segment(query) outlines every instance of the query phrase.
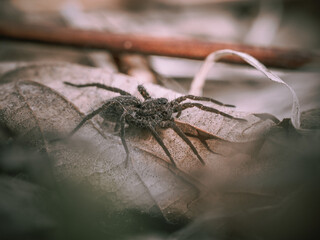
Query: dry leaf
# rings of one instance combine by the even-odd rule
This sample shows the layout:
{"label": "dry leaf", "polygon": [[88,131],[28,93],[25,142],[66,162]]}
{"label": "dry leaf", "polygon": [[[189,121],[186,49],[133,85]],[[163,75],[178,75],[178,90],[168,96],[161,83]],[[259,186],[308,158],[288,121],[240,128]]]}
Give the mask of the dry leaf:
{"label": "dry leaf", "polygon": [[262,73],[270,80],[274,82],[282,84],[287,87],[290,91],[292,96],[293,101],[291,115],[291,120],[294,127],[298,129],[300,128],[300,106],[298,98],[295,92],[291,86],[290,86],[279,77],[268,69],[261,63],[256,59],[250,55],[243,52],[236,51],[228,49],[225,49],[213,52],[207,56],[201,68],[194,78],[190,90],[190,94],[202,94],[202,90],[205,82],[205,79],[212,65],[222,58],[224,56],[235,56],[239,57]]}
{"label": "dry leaf", "polygon": [[[1,121],[22,139],[27,138],[29,143],[40,150],[44,150],[54,159],[55,173],[60,179],[68,178],[91,183],[93,187],[111,196],[119,208],[137,208],[147,212],[159,209],[168,220],[173,221],[183,218],[193,218],[198,212],[203,198],[220,203],[226,200],[234,202],[248,201],[249,196],[264,196],[263,187],[255,192],[236,192],[218,196],[211,193],[206,179],[196,173],[208,172],[217,179],[234,179],[259,173],[264,170],[262,166],[251,168],[247,167],[253,160],[254,149],[260,149],[263,137],[275,123],[271,118],[262,119],[252,114],[238,112],[232,108],[223,107],[208,103],[204,103],[219,109],[236,117],[245,118],[247,122],[228,119],[222,116],[196,109],[185,110],[177,122],[193,143],[207,164],[203,167],[189,147],[171,129],[159,130],[161,136],[177,164],[178,168],[173,168],[163,150],[147,130],[130,128],[126,130],[131,160],[129,166],[125,166],[125,152],[118,135],[113,132],[112,126],[104,124],[100,116],[96,116],[92,121],[88,121],[68,142],[64,141],[51,142],[52,134],[66,135],[81,121],[82,117],[103,104],[106,100],[118,95],[116,93],[94,88],[77,88],[64,85],[64,81],[81,84],[82,83],[97,82],[123,89],[139,97],[136,81],[124,75],[115,74],[99,69],[67,64],[40,64],[13,65],[8,64],[0,65],[1,78],[0,101]],[[152,97],[165,97],[172,100],[179,94],[152,84],[144,84]]]}

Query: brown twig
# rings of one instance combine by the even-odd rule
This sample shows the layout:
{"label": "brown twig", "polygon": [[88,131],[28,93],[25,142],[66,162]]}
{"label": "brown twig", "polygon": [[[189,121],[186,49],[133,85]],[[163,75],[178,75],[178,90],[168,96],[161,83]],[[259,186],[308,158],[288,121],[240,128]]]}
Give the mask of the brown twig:
{"label": "brown twig", "polygon": [[[194,59],[203,59],[212,52],[223,49],[230,49],[245,52],[256,58],[264,64],[268,66],[294,69],[316,60],[319,61],[319,55],[307,51],[257,47],[239,44],[225,43],[209,42],[194,40],[154,37],[143,35],[117,34],[94,31],[80,30],[54,26],[25,25],[21,24],[2,22],[0,25],[0,37],[19,40],[55,44],[67,45],[81,47],[87,47],[103,49],[107,49],[114,52],[126,52],[150,55],[156,55]],[[236,57],[225,57],[224,61],[240,63],[244,61]]]}

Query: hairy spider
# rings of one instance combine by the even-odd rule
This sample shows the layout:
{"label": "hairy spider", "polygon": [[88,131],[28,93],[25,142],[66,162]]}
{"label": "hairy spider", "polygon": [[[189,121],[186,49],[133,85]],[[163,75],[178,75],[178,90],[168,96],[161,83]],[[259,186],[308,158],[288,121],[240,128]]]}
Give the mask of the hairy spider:
{"label": "hairy spider", "polygon": [[203,165],[206,164],[194,146],[189,139],[175,123],[173,114],[178,112],[177,117],[179,117],[182,111],[188,108],[196,107],[202,110],[218,114],[231,119],[244,120],[244,119],[237,118],[211,107],[205,106],[199,103],[190,102],[180,103],[188,99],[202,101],[208,101],[222,106],[235,107],[232,105],[224,104],[211,98],[188,95],[182,96],[170,101],[165,98],[152,98],[145,88],[141,85],[138,86],[138,90],[144,99],[143,101],[127,92],[117,88],[104,85],[99,83],[79,84],[75,84],[68,82],[63,82],[67,85],[79,88],[90,87],[95,87],[118,93],[121,95],[108,100],[99,108],[86,115],[82,120],[69,134],[69,136],[73,135],[84,123],[98,114],[105,119],[116,123],[116,128],[120,128],[120,137],[126,153],[126,163],[129,158],[129,151],[125,139],[125,126],[126,122],[130,126],[149,129],[153,136],[169,158],[172,164],[176,167],[176,165],[171,155],[160,136],[157,132],[157,128],[172,128],[184,141],[188,145]]}

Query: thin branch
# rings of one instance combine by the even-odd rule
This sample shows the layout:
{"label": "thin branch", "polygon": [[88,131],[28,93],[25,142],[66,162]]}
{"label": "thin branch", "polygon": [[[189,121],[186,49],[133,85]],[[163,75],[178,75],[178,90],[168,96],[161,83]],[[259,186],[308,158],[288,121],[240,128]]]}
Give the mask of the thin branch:
{"label": "thin branch", "polygon": [[[185,58],[203,60],[212,52],[223,49],[230,49],[247,53],[254,57],[267,66],[287,68],[292,69],[300,67],[313,61],[319,61],[319,54],[306,51],[259,47],[238,44],[210,42],[187,39],[153,37],[145,35],[116,34],[96,31],[80,30],[63,27],[34,25],[28,25],[5,22],[0,22],[0,37],[19,40],[46,43],[72,46],[79,47],[86,47],[102,49],[106,49],[115,52],[126,52],[150,55],[156,55]],[[241,59],[235,56],[227,56],[223,60],[228,62],[243,63]]]}

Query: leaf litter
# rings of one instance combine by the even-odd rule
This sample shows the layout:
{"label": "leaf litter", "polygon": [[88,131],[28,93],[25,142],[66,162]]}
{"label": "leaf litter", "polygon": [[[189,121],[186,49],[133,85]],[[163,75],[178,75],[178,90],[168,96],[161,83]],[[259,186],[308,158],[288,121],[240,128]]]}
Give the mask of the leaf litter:
{"label": "leaf litter", "polygon": [[[104,70],[63,63],[65,64],[30,64],[3,72],[1,79],[0,108],[4,123],[20,136],[29,136],[33,142],[28,143],[39,149],[45,149],[54,160],[55,174],[60,179],[68,178],[90,182],[94,188],[112,195],[114,201],[119,208],[136,208],[146,212],[157,206],[166,219],[173,222],[184,218],[191,219],[199,214],[203,202],[211,202],[219,207],[225,202],[239,203],[251,199],[269,197],[270,193],[263,188],[251,190],[237,190],[232,193],[212,193],[209,179],[203,178],[201,172],[209,173],[217,182],[259,174],[272,164],[263,164],[253,167],[248,167],[254,160],[252,149],[261,148],[264,137],[276,124],[272,119],[262,119],[252,114],[239,112],[232,108],[205,103],[233,116],[247,119],[245,123],[196,109],[185,110],[176,122],[189,135],[190,139],[206,162],[206,166],[202,166],[187,145],[169,129],[158,131],[179,167],[173,168],[162,149],[147,131],[139,129],[127,129],[127,138],[131,159],[129,166],[125,167],[125,153],[119,137],[98,116],[84,125],[69,141],[51,142],[52,134],[66,135],[81,121],[82,117],[103,104],[105,100],[112,98],[118,94],[99,89],[91,88],[80,89],[64,86],[63,81],[80,84],[96,82],[124,89],[138,97],[137,87],[138,83],[133,79],[121,74],[113,74]],[[179,94],[152,84],[144,84],[153,97],[164,97],[170,100],[179,96]]]}

